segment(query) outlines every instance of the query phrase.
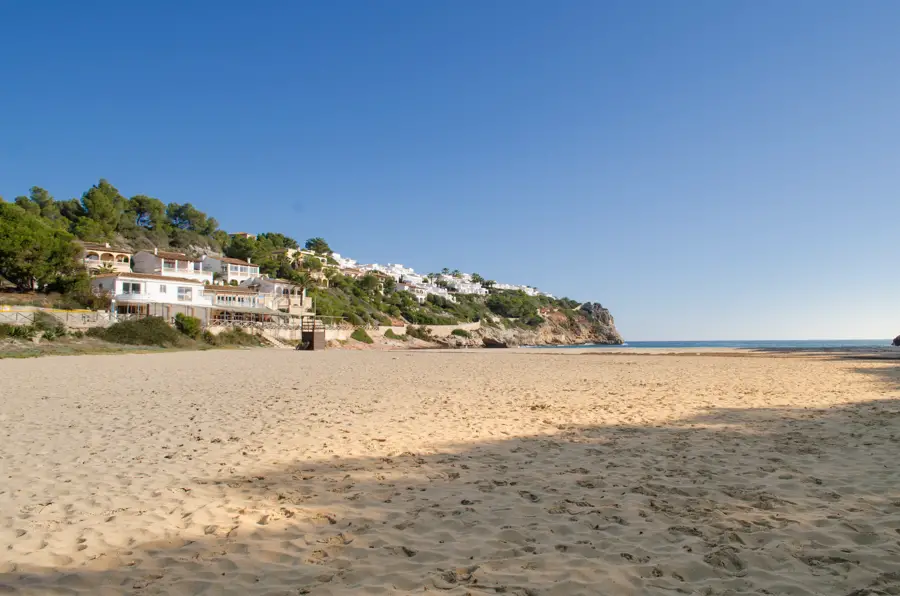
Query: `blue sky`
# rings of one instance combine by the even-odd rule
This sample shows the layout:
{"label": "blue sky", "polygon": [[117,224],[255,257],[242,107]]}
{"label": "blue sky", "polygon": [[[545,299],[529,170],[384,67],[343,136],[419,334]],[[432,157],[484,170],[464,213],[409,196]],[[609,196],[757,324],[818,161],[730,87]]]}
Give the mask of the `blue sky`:
{"label": "blue sky", "polygon": [[892,1],[767,0],[609,1],[600,0],[451,2],[337,0],[333,2],[5,2],[0,5],[0,133],[0,194],[8,200],[38,184],[60,199],[78,196],[103,176],[127,195],[148,194],[169,202],[190,202],[215,216],[227,231],[279,231],[297,237],[324,236],[340,253],[366,261],[400,262],[426,272],[447,266],[600,303],[610,307],[626,339],[872,338],[900,334],[900,279],[895,275],[900,211],[896,184],[900,163],[900,36],[900,3]]}

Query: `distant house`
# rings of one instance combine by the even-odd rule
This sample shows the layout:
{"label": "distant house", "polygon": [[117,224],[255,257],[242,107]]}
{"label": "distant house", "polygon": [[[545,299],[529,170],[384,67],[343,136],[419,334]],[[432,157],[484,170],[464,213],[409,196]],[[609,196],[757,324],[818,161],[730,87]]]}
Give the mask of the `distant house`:
{"label": "distant house", "polygon": [[213,273],[220,273],[224,281],[229,284],[233,281],[238,284],[250,279],[258,277],[260,273],[259,266],[244,260],[220,256],[206,256],[203,260],[203,270]]}
{"label": "distant house", "polygon": [[131,262],[133,255],[133,251],[122,248],[114,248],[108,243],[102,244],[86,242],[81,242],[81,261],[91,275],[104,271],[109,272],[131,272]]}
{"label": "distant house", "polygon": [[427,301],[428,292],[426,288],[415,284],[407,283],[398,283],[395,290],[402,291],[406,291],[412,294],[419,304],[423,304]]}
{"label": "distant house", "polygon": [[111,297],[113,311],[122,314],[134,314],[163,317],[167,320],[172,320],[176,314],[180,313],[204,319],[209,302],[204,293],[205,284],[194,279],[130,272],[97,275],[90,280],[94,293]]}
{"label": "distant house", "polygon": [[256,235],[245,232],[237,232],[233,234],[230,235],[233,237],[237,237],[256,240],[257,236]]}
{"label": "distant house", "polygon": [[151,251],[140,251],[133,256],[132,267],[135,272],[149,274],[191,279],[203,283],[213,283],[213,271],[203,271],[203,259],[190,257],[183,253],[155,250]]}

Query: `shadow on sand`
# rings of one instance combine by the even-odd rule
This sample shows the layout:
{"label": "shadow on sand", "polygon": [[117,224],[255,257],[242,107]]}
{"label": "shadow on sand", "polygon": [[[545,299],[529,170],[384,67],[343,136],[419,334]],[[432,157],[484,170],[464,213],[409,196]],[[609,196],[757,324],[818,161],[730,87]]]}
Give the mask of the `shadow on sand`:
{"label": "shadow on sand", "polygon": [[[183,512],[184,525],[169,532],[170,539],[101,553],[87,569],[9,569],[0,576],[0,593],[183,594],[316,594],[436,592],[446,594],[826,594],[850,596],[900,593],[900,401],[881,400],[830,409],[715,409],[668,426],[555,426],[546,435],[448,447],[440,452],[298,463],[238,476],[195,479],[191,490],[206,497],[222,516],[216,523],[196,512]],[[900,381],[900,369],[876,370],[892,385]]]}

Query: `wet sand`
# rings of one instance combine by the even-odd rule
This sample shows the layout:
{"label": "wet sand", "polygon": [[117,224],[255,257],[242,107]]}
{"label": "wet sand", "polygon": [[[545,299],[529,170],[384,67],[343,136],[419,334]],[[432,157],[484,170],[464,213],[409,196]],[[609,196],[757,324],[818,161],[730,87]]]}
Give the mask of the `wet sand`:
{"label": "wet sand", "polygon": [[900,594],[900,363],[848,359],[832,354],[804,357],[717,355],[586,355],[540,351],[368,352],[254,350],[0,360],[0,593],[27,594],[522,594],[835,594]]}

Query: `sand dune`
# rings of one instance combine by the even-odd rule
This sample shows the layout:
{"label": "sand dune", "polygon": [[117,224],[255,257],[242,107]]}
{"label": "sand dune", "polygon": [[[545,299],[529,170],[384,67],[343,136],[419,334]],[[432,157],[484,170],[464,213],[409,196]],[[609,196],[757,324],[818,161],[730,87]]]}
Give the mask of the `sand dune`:
{"label": "sand dune", "polygon": [[663,356],[586,356],[537,352],[383,353],[252,351],[70,357],[0,362],[0,593],[31,594],[441,594],[835,594],[900,594],[900,364],[832,359]]}

